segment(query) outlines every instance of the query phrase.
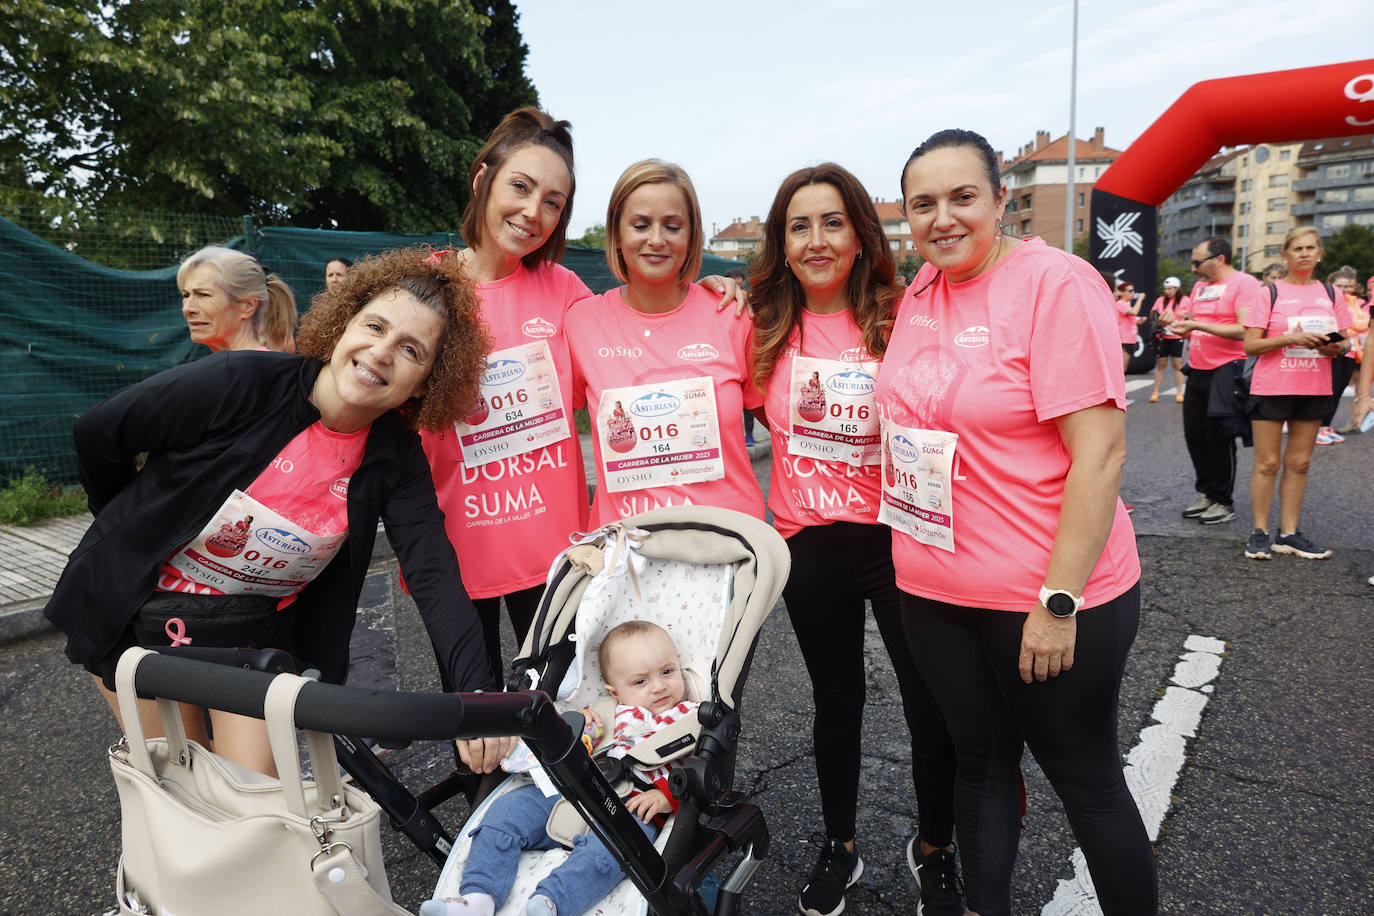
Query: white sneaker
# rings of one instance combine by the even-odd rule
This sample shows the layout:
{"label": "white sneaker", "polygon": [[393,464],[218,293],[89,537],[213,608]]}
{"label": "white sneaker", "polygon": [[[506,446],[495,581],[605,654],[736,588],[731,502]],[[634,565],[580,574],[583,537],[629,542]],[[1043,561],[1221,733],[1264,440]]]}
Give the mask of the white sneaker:
{"label": "white sneaker", "polygon": [[1183,510],[1182,515],[1185,518],[1195,518],[1203,514],[1203,513],[1214,504],[1207,496],[1199,493],[1191,504]]}
{"label": "white sneaker", "polygon": [[1233,507],[1220,503],[1213,503],[1209,508],[1197,517],[1200,523],[1210,525],[1228,522],[1234,519],[1235,515]]}

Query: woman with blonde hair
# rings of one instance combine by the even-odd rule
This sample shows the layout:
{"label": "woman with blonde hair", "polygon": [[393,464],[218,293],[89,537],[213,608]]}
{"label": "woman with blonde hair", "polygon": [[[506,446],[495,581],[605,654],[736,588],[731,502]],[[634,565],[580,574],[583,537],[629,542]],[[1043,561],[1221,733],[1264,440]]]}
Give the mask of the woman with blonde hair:
{"label": "woman with blonde hair", "polygon": [[[591,412],[597,481],[591,524],[596,527],[658,506],[690,504],[719,506],[764,518],[763,500],[737,420],[743,409],[760,406],[762,398],[749,382],[748,355],[749,323],[720,317],[717,296],[692,281],[700,269],[705,244],[700,207],[690,179],[680,167],[652,158],[631,165],[618,179],[608,203],[606,261],[623,286],[575,304],[568,312],[566,330],[576,372],[585,384],[578,394]],[[615,416],[616,402],[622,403],[624,416]]]}
{"label": "woman with blonde hair", "polygon": [[187,257],[179,267],[176,279],[182,298],[182,310],[193,342],[206,345],[213,352],[224,350],[272,350],[294,354],[297,309],[294,295],[288,285],[274,273],[268,273],[256,259],[242,252],[218,246],[207,246]]}

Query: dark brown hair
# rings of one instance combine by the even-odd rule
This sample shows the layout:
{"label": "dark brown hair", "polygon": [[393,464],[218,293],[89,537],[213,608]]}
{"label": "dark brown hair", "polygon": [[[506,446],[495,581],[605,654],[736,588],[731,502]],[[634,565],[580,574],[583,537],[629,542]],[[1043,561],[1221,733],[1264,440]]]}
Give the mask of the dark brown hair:
{"label": "dark brown hair", "polygon": [[846,214],[861,246],[862,257],[856,260],[845,283],[845,293],[861,333],[864,346],[874,359],[882,359],[893,324],[893,315],[901,291],[894,285],[895,263],[873,202],[860,181],[843,167],[829,162],[795,171],[784,179],[775,195],[764,226],[762,242],[751,273],[750,283],[755,329],[751,371],[756,387],[763,388],[788,344],[794,327],[799,329],[806,296],[800,282],[786,264],[785,237],[788,207],[795,193],[803,187],[823,183],[834,187],[841,196]]}
{"label": "dark brown hair", "polygon": [[[545,112],[533,107],[524,107],[507,114],[493,131],[471,164],[468,179],[470,187],[477,182],[462,218],[461,231],[466,246],[478,247],[483,239],[483,223],[492,185],[502,167],[510,156],[523,147],[535,145],[549,149],[562,159],[569,173],[569,191],[556,228],[540,247],[522,258],[522,264],[533,269],[542,260],[558,262],[566,249],[566,234],[571,216],[575,187],[571,124],[565,120],[555,120]],[[483,165],[487,166],[486,171],[478,178]]]}
{"label": "dark brown hair", "polygon": [[410,293],[444,319],[444,329],[430,369],[424,394],[400,408],[412,427],[435,432],[445,431],[470,412],[477,399],[479,383],[493,342],[480,315],[479,301],[472,284],[453,253],[436,254],[426,246],[391,251],[363,259],[350,268],[337,288],[317,293],[296,337],[298,354],[327,364],[350,321],[370,302],[388,290],[399,289]]}

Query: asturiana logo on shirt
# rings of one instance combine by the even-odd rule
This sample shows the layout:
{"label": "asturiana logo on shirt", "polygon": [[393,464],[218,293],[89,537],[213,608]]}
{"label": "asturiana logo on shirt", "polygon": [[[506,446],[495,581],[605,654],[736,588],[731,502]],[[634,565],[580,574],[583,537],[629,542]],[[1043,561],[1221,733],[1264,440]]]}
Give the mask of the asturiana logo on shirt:
{"label": "asturiana logo on shirt", "polygon": [[310,552],[310,545],[301,538],[288,530],[279,528],[264,527],[256,530],[255,535],[263,544],[277,551],[283,551],[291,553],[304,554]]}
{"label": "asturiana logo on shirt", "polygon": [[872,358],[865,346],[860,346],[844,350],[839,357],[840,361],[845,362],[863,362]]}
{"label": "asturiana logo on shirt", "polygon": [[916,445],[900,433],[892,437],[890,441],[892,454],[904,463],[914,463],[920,458],[920,452]]}
{"label": "asturiana logo on shirt", "polygon": [[972,349],[984,347],[990,343],[990,329],[980,325],[975,325],[967,328],[957,334],[954,338],[954,343],[961,348]]}
{"label": "asturiana logo on shirt", "polygon": [[704,343],[685,345],[677,353],[679,359],[697,361],[716,359],[719,355],[717,350],[712,345]]}
{"label": "asturiana logo on shirt", "polygon": [[488,364],[482,379],[482,384],[490,386],[505,384],[517,380],[525,374],[525,367],[521,362],[509,359],[497,359]]}
{"label": "asturiana logo on shirt", "polygon": [[630,407],[630,411],[638,416],[646,418],[655,418],[665,416],[676,412],[681,406],[680,400],[675,396],[665,392],[653,392],[642,396],[633,401]]}
{"label": "asturiana logo on shirt", "polygon": [[343,500],[347,500],[350,478],[348,477],[343,477],[336,480],[330,484],[329,491],[332,495]]}
{"label": "asturiana logo on shirt", "polygon": [[525,322],[521,328],[523,334],[529,337],[540,338],[547,338],[553,336],[556,332],[556,327],[551,323],[541,317],[535,317]]}
{"label": "asturiana logo on shirt", "polygon": [[859,397],[868,395],[874,392],[876,385],[875,379],[869,374],[855,370],[832,374],[826,381],[826,387],[834,393],[851,397]]}

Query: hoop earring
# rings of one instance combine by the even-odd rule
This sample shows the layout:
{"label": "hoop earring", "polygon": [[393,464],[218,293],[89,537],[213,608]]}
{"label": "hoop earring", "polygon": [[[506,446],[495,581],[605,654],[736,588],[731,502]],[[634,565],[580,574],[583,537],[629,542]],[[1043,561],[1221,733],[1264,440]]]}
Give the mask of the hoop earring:
{"label": "hoop earring", "polygon": [[862,259],[863,255],[863,249],[864,248],[860,247],[856,256],[856,260]]}
{"label": "hoop earring", "polygon": [[999,218],[996,224],[996,232],[999,237],[1003,235],[1003,224],[1001,219]]}

